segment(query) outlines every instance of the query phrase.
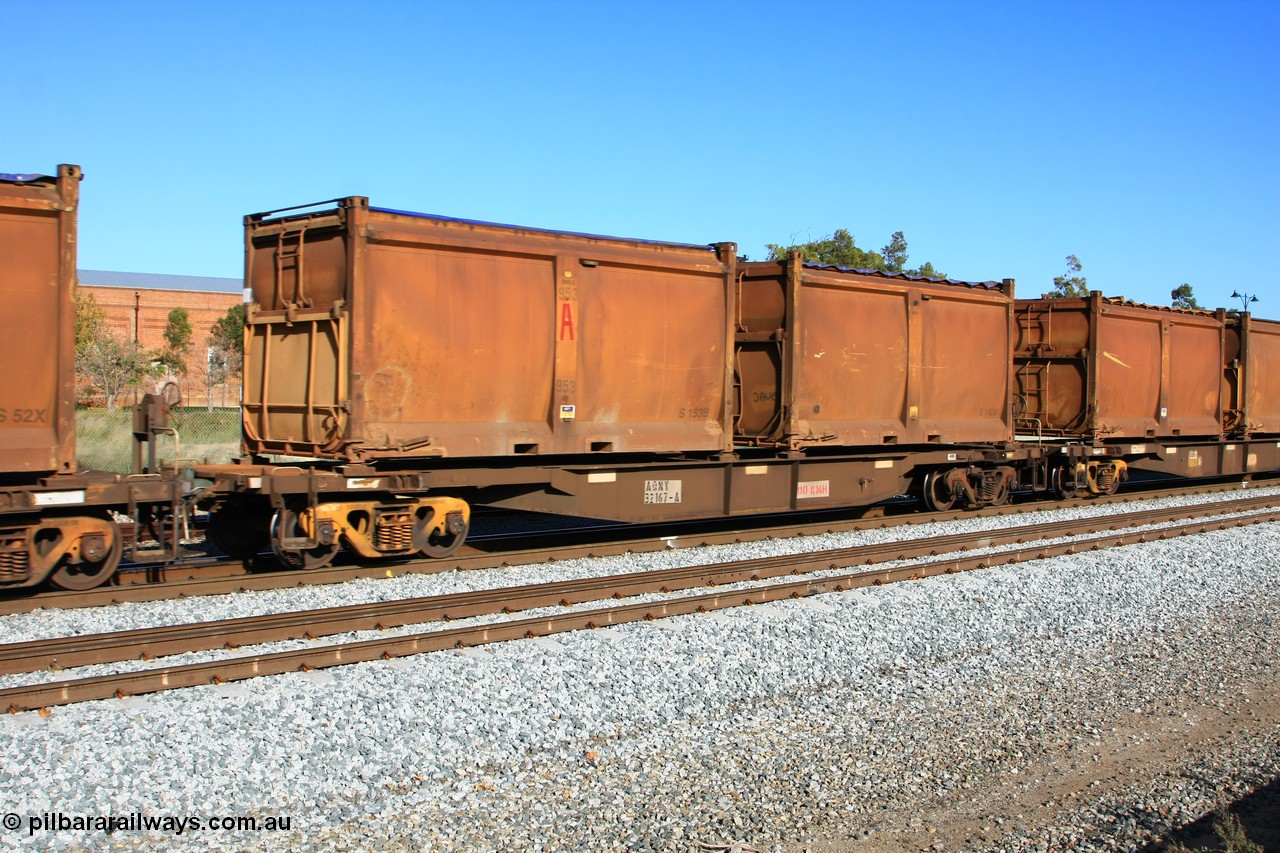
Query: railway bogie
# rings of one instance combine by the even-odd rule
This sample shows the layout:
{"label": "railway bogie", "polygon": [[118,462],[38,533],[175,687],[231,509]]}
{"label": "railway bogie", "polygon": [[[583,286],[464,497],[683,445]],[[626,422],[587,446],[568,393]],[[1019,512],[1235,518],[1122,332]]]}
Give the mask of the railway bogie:
{"label": "railway bogie", "polygon": [[47,581],[64,589],[86,589],[109,580],[125,555],[134,563],[163,562],[176,558],[180,549],[180,522],[185,516],[189,496],[185,480],[154,475],[121,475],[104,472],[82,472],[77,475],[57,475],[27,483],[15,483],[0,488],[0,588],[33,586]]}
{"label": "railway bogie", "polygon": [[1019,480],[1017,468],[1007,465],[990,467],[973,466],[929,469],[918,481],[918,493],[927,507],[935,511],[948,511],[959,505],[970,507],[1002,506],[1010,501],[1012,493]]}
{"label": "railway bogie", "polygon": [[470,507],[457,498],[409,498],[386,496],[380,500],[331,500],[295,509],[287,504],[277,509],[273,518],[271,544],[278,557],[288,565],[316,568],[328,563],[343,542],[361,557],[371,559],[414,556],[442,558],[453,554],[465,539],[469,526]]}
{"label": "railway bogie", "polygon": [[324,468],[305,468],[294,466],[204,466],[199,471],[215,483],[205,504],[211,511],[208,536],[231,557],[250,559],[269,546],[283,565],[293,568],[319,568],[329,564],[343,545],[364,559],[422,556],[440,558],[453,554],[464,542],[470,527],[470,505],[455,497],[427,494],[419,474],[359,472],[356,476]]}
{"label": "railway bogie", "polygon": [[121,536],[112,518],[104,513],[100,515],[47,516],[25,519],[7,520],[0,528],[0,583],[13,586],[31,586],[48,580],[55,586],[66,589],[87,589],[104,582],[118,567],[122,550]]}

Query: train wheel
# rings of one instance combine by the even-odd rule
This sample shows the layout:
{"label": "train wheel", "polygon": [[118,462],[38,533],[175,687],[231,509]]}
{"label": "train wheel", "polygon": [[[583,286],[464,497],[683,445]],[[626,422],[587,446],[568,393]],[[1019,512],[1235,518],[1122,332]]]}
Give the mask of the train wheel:
{"label": "train wheel", "polygon": [[1002,479],[988,503],[989,506],[1002,506],[1008,503],[1011,495],[1011,491],[1008,480]]}
{"label": "train wheel", "polygon": [[946,471],[936,470],[928,473],[925,477],[923,483],[923,497],[926,504],[932,510],[942,512],[952,509],[956,503],[956,497],[946,479]]}
{"label": "train wheel", "polygon": [[1071,466],[1060,466],[1054,470],[1052,477],[1052,488],[1055,495],[1059,498],[1065,500],[1075,499],[1077,492],[1074,472]]}
{"label": "train wheel", "polygon": [[94,588],[104,583],[117,571],[122,555],[122,540],[114,523],[106,522],[102,532],[82,535],[80,549],[81,562],[77,563],[65,562],[49,576],[49,583],[56,588],[72,591],[82,591]]}
{"label": "train wheel", "polygon": [[434,523],[434,515],[430,513],[418,519],[414,533],[414,543],[418,550],[427,557],[439,559],[451,556],[459,549],[465,539],[469,529],[469,525],[460,512],[451,512],[446,515],[443,525]]}
{"label": "train wheel", "polygon": [[270,529],[270,538],[272,549],[280,563],[287,568],[308,570],[322,568],[330,564],[340,549],[340,544],[335,537],[331,543],[321,542],[312,547],[288,547],[288,539],[309,539],[307,531],[300,526],[298,513],[288,507],[277,510],[272,519]]}

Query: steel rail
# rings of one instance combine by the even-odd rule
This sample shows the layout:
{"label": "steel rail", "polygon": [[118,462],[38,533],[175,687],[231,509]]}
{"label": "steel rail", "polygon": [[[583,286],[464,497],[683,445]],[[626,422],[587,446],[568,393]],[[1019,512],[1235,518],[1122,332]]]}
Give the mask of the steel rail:
{"label": "steel rail", "polygon": [[[785,524],[715,531],[663,526],[640,538],[566,546],[562,543],[510,551],[477,552],[442,560],[429,559],[348,566],[334,566],[313,570],[285,570],[247,574],[239,563],[193,570],[189,567],[172,570],[173,580],[132,581],[81,592],[53,591],[0,599],[0,616],[46,608],[66,609],[168,599],[338,583],[360,578],[381,578],[491,568],[514,565],[732,543],[769,538],[794,538],[831,533],[969,518],[1009,516],[1073,506],[1136,502],[1164,497],[1239,491],[1240,485],[1200,484],[1182,489],[1091,498],[1086,504],[1078,500],[1011,504],[996,508],[840,519],[798,524],[793,520]],[[532,537],[521,534],[514,538],[554,537],[554,531]],[[216,576],[205,576],[204,571],[221,571]]]}
{"label": "steel rail", "polygon": [[991,547],[1169,521],[1252,510],[1276,505],[1280,498],[1258,497],[1237,501],[1159,510],[1147,510],[1090,519],[1067,521],[827,550],[807,554],[781,555],[723,564],[708,564],[585,578],[309,610],[0,645],[0,674],[53,670],[260,643],[400,627],[404,625],[574,604],[595,600],[759,580],[854,565],[910,559],[968,549]]}
{"label": "steel rail", "polygon": [[156,692],[170,689],[375,660],[624,623],[767,602],[977,569],[1167,538],[1280,520],[1280,509],[1273,508],[1250,516],[1198,521],[1154,530],[1119,532],[1085,540],[1042,544],[995,554],[953,557],[892,568],[872,569],[758,586],[749,589],[717,592],[481,625],[378,638],[350,643],[232,658],[220,661],[166,667],[0,690],[0,706],[14,712],[91,700]]}

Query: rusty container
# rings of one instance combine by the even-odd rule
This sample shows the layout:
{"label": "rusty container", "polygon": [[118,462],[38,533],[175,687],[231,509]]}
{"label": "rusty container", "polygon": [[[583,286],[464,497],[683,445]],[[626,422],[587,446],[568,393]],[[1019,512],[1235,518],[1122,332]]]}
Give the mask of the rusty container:
{"label": "rusty container", "polygon": [[75,344],[74,289],[76,285],[76,238],[80,167],[60,164],[56,176],[0,174],[0,320],[0,339],[5,351],[4,368],[0,375],[0,476],[19,474],[24,477],[75,470]]}
{"label": "rusty container", "polygon": [[1226,317],[1223,386],[1224,431],[1234,436],[1280,435],[1280,369],[1274,367],[1280,363],[1280,322],[1257,319],[1246,313]]}
{"label": "rusty container", "polygon": [[845,269],[805,262],[798,253],[785,260],[741,264],[736,342],[736,434],[740,443],[797,449],[1012,441],[1011,357],[1012,281],[975,285]]}
{"label": "rusty container", "polygon": [[1224,336],[1224,314],[1139,305],[1095,292],[1088,297],[1018,300],[1016,306],[1015,382],[1021,432],[1095,440],[1218,436],[1222,433],[1221,395]]}
{"label": "rusty container", "polygon": [[508,226],[370,207],[366,198],[354,197],[313,212],[280,211],[246,217],[246,283],[252,301],[247,310],[243,418],[249,452],[357,460],[609,453],[720,452],[731,448],[728,392],[735,247],[659,243]]}

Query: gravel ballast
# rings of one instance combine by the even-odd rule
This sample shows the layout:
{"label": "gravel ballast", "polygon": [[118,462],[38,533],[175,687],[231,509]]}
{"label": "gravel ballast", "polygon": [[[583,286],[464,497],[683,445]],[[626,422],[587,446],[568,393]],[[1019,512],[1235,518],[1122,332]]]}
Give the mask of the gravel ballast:
{"label": "gravel ballast", "polygon": [[[220,686],[8,716],[0,724],[6,843],[58,850],[151,849],[455,850],[689,850],[741,841],[759,850],[846,849],[1128,849],[1280,774],[1275,648],[1280,647],[1280,578],[1275,565],[1280,525],[1267,525],[758,607]],[[38,831],[28,836],[29,821],[45,816],[289,817],[288,831]],[[593,569],[538,567],[486,580],[438,575],[381,582],[388,598],[439,593],[451,584],[529,583],[527,572],[601,572],[604,560]],[[141,613],[141,624],[164,624],[167,603],[69,615],[80,633],[134,627],[122,613]],[[329,606],[346,586],[362,597],[373,583],[305,590],[279,609]],[[42,613],[0,622],[6,641],[40,634]],[[662,558],[710,561],[702,549],[617,559],[623,572]],[[911,536],[957,531],[956,524],[911,529]],[[205,601],[206,619],[233,616]]]}

